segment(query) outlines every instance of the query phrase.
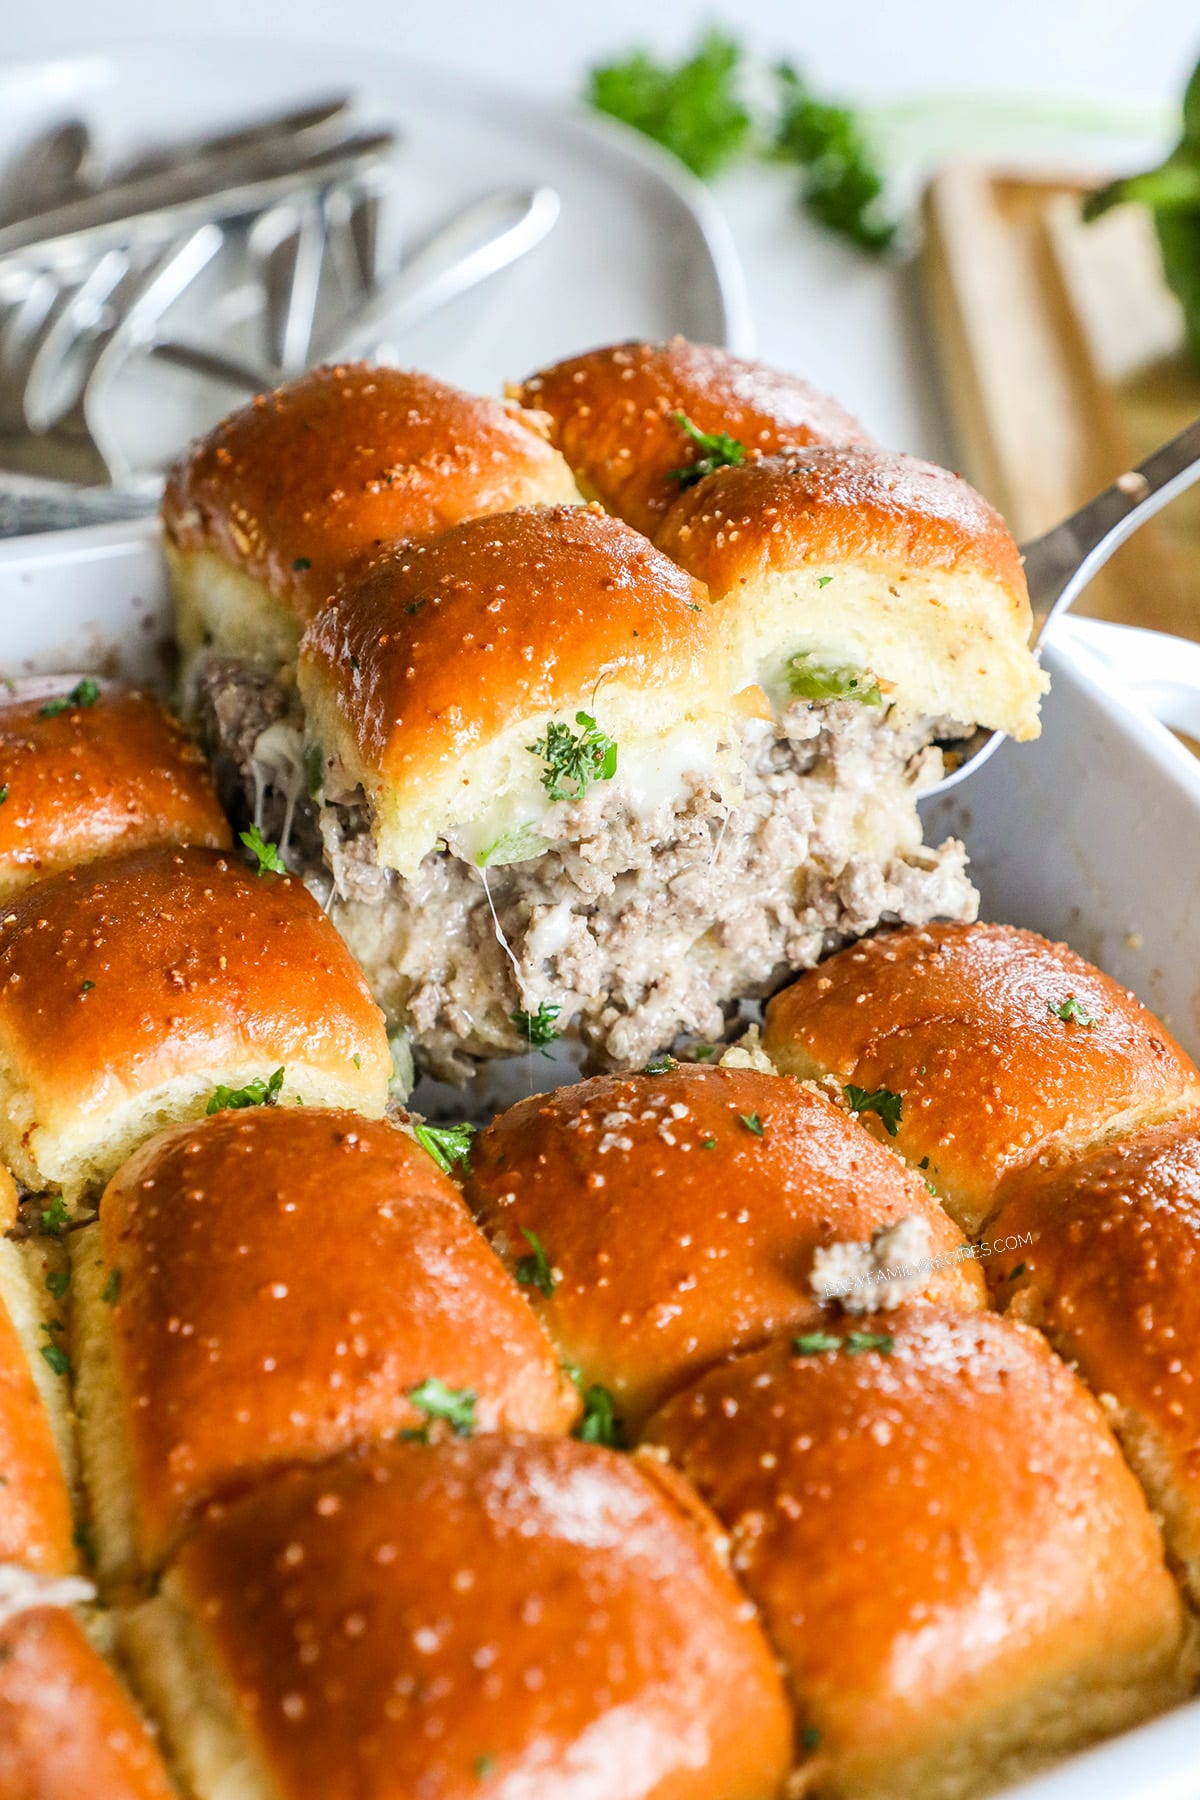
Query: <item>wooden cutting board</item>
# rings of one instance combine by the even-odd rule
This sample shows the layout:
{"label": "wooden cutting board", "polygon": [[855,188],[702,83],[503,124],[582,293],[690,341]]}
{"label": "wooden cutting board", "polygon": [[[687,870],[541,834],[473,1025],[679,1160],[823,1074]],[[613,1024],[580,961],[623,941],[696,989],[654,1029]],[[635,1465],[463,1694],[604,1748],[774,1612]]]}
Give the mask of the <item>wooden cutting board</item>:
{"label": "wooden cutting board", "polygon": [[[1200,413],[1200,368],[1185,355],[1180,311],[1163,280],[1152,223],[1142,208],[1124,207],[1086,226],[1078,207],[1085,187],[1075,178],[954,165],[937,176],[926,193],[921,275],[962,472],[1002,510],[1020,542],[1043,532]],[[1078,604],[1078,610],[1100,617],[1200,638],[1200,489],[1193,489],[1146,526],[1116,555]]]}

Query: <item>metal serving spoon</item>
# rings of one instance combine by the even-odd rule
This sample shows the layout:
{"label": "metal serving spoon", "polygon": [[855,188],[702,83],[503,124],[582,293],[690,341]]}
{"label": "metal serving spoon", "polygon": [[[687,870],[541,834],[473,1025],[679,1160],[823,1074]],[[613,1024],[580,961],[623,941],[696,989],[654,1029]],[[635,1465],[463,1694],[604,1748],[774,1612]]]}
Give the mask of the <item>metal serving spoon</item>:
{"label": "metal serving spoon", "polygon": [[[1054,615],[1067,609],[1115,552],[1147,519],[1200,479],[1200,420],[1195,421],[1053,529],[1023,547],[1024,565],[1034,617],[1033,643],[1037,644]],[[949,791],[978,770],[994,753],[1005,737],[1001,732],[980,730],[955,752],[961,758],[949,774],[921,795],[922,799]]]}

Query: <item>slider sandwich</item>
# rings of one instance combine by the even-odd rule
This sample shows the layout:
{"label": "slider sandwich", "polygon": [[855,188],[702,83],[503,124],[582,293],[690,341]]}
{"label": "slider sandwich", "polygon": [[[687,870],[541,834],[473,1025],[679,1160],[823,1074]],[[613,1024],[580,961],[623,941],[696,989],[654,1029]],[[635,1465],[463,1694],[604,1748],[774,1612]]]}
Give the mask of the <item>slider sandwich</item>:
{"label": "slider sandwich", "polygon": [[288,1471],[207,1513],[166,1574],[159,1593],[130,1617],[125,1642],[194,1800],[484,1800],[490,1795],[565,1800],[779,1800],[790,1762],[791,1726],[781,1676],[752,1609],[722,1563],[714,1521],[670,1471],[572,1440],[492,1436],[442,1444],[400,1443],[310,1469]]}
{"label": "slider sandwich", "polygon": [[[239,455],[194,454],[188,468],[205,467],[209,532],[202,552],[180,547],[184,473],[173,478],[164,511],[191,683],[227,793],[325,903],[418,1067],[461,1082],[484,1060],[577,1037],[592,1068],[632,1066],[678,1042],[719,1037],[737,1000],[770,995],[794,971],[884,923],[973,918],[977,902],[960,844],[925,845],[916,800],[943,769],[937,738],[988,726],[1033,736],[1042,679],[1026,643],[1031,619],[1016,549],[996,514],[956,477],[870,448],[853,422],[797,381],[678,343],[661,370],[651,443],[632,430],[620,454],[675,496],[650,518],[586,469],[581,450],[598,397],[567,428],[557,399],[550,426],[584,487],[658,532],[658,546],[595,503],[467,506],[441,531],[429,511],[394,527],[400,540],[371,557],[359,542],[335,582],[329,546],[325,602],[268,595],[263,569],[283,570],[295,527],[263,512],[251,420]],[[728,467],[663,411],[672,396],[701,411],[708,431],[720,406],[754,439],[755,457]],[[281,390],[274,454],[294,440],[306,462],[313,387]],[[196,569],[209,591],[229,574],[235,599],[200,639],[191,627]],[[206,682],[217,657],[262,704],[225,704]],[[335,490],[348,449],[334,433],[323,478]],[[813,444],[811,465],[778,445],[833,437]],[[613,352],[605,377],[623,394],[623,365]],[[519,425],[546,457],[556,455],[528,423]],[[233,525],[255,517],[253,541]]]}
{"label": "slider sandwich", "polygon": [[42,878],[117,852],[173,843],[226,848],[230,833],[201,750],[152,696],[87,676],[72,678],[32,678],[12,683],[0,700],[0,902]]}
{"label": "slider sandwich", "polygon": [[239,858],[197,846],[129,851],[51,876],[0,907],[0,1158],[27,1190],[81,1208],[136,1147],[164,1126],[231,1106],[333,1103],[378,1116],[384,1111],[391,1066],[382,1020],[346,948],[302,883],[284,874],[250,871]]}
{"label": "slider sandwich", "polygon": [[651,1073],[594,1078],[523,1100],[495,1119],[472,1143],[465,1194],[491,1241],[505,1256],[586,1392],[604,1391],[627,1431],[704,1368],[780,1334],[820,1329],[827,1318],[822,1271],[831,1258],[878,1235],[921,1245],[904,1282],[864,1282],[846,1298],[886,1309],[896,1290],[964,1311],[984,1305],[984,1282],[958,1231],[922,1181],[840,1107],[810,1085],[753,1069],[679,1064]]}
{"label": "slider sandwich", "polygon": [[828,1800],[960,1800],[996,1792],[1054,1759],[1185,1699],[1195,1673],[1185,1612],[1167,1569],[1156,1524],[1093,1398],[1034,1332],[985,1312],[962,1313],[922,1304],[877,1317],[872,1331],[838,1320],[717,1368],[671,1399],[650,1422],[645,1435],[689,1478],[731,1534],[732,1566],[755,1602],[786,1670],[798,1718],[801,1764],[794,1791]]}

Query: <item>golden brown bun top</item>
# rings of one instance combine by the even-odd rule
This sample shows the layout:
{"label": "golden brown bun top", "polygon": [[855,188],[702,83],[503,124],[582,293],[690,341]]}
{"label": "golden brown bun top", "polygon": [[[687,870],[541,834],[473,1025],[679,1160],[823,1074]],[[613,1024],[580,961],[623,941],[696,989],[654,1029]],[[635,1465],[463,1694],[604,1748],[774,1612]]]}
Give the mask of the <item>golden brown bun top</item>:
{"label": "golden brown bun top", "polygon": [[550,414],[554,438],[585,491],[640,530],[652,535],[680,489],[669,472],[692,464],[703,453],[671,415],[681,411],[700,432],[733,436],[752,454],[813,442],[870,443],[869,433],[835,401],[800,379],[719,348],[676,338],[658,342],[629,342],[599,349],[555,365],[530,377],[518,390],[522,403]]}
{"label": "golden brown bun top", "polygon": [[436,1794],[440,1800],[472,1800],[491,1785],[545,1797],[592,1794],[619,1800],[773,1800],[788,1769],[792,1721],[762,1633],[707,1540],[699,1506],[612,1452],[567,1440],[479,1438],[431,1447],[410,1444],[276,1480],[212,1515],[185,1547],[166,1588],[196,1612],[248,1716],[279,1800],[337,1792],[365,1796]]}
{"label": "golden brown bun top", "polygon": [[[49,1419],[30,1372],[25,1350],[5,1307],[0,1300],[0,1476],[0,1564],[15,1563],[40,1574],[57,1577],[75,1566],[70,1502]],[[58,1346],[66,1354],[65,1333],[44,1333],[41,1341]]]}
{"label": "golden brown bun top", "polygon": [[636,533],[595,506],[523,509],[465,523],[426,543],[396,548],[322,614],[304,636],[300,681],[307,701],[317,678],[328,684],[362,759],[397,783],[450,772],[461,755],[487,743],[517,721],[587,703],[603,678],[633,685],[707,684],[714,658],[712,616],[704,590]]}
{"label": "golden brown bun top", "polygon": [[801,562],[868,562],[980,575],[1006,588],[1023,637],[1032,621],[1019,550],[1001,516],[959,475],[915,457],[862,444],[817,444],[802,452],[776,455],[720,470],[678,495],[656,536],[660,548],[720,594]]}
{"label": "golden brown bun top", "polygon": [[266,585],[302,621],[312,617],[339,582],[386,543],[435,533],[460,520],[524,503],[572,498],[572,482],[561,459],[526,413],[493,399],[468,394],[423,373],[359,364],[321,367],[232,413],[172,468],[163,500],[163,521],[169,540],[182,551],[212,550]]}
{"label": "golden brown bun top", "polygon": [[0,696],[0,776],[6,795],[0,810],[0,901],[31,881],[104,855],[157,843],[196,843],[219,849],[229,845],[229,830],[201,752],[152,696],[101,683],[82,688],[90,704],[60,704],[81,689],[73,680],[20,682],[15,692]]}
{"label": "golden brown bun top", "polygon": [[117,1286],[110,1314],[126,1435],[135,1473],[145,1557],[156,1563],[185,1518],[205,1498],[279,1462],[321,1458],[358,1440],[379,1440],[424,1427],[444,1431],[406,1397],[430,1378],[475,1395],[476,1426],[553,1433],[570,1428],[579,1398],[515,1285],[473,1225],[457,1190],[424,1149],[397,1127],[339,1110],[277,1108],[223,1114],[161,1135],[135,1153],[108,1185],[101,1205],[102,1279]]}
{"label": "golden brown bun top", "polygon": [[[1134,996],[1063,945],[1008,926],[943,924],[890,932],[839,953],[777,996],[769,1006],[764,1045],[777,1063],[803,1075],[831,1074],[870,1093],[883,1087],[902,1098],[896,1146],[912,1164],[929,1158],[928,1177],[968,1230],[988,1217],[998,1182],[1012,1170],[1073,1143],[1087,1144],[1130,1123],[1156,1121],[1200,1099],[1200,1074],[1165,1030]],[[878,1115],[863,1113],[869,1130],[883,1132]],[[1081,1023],[1071,1005],[1092,1022]]]}
{"label": "golden brown bun top", "polygon": [[383,1023],[356,963],[299,879],[256,875],[237,857],[193,847],[134,851],[52,877],[19,895],[0,911],[0,1039],[13,1078],[56,1106],[106,1110],[119,1083],[136,1092],[197,1069],[263,1058],[314,1064],[361,1086],[365,1104],[383,1099],[391,1064]]}
{"label": "golden brown bun top", "polygon": [[1023,1171],[1008,1182],[991,1229],[995,1239],[1022,1238],[988,1266],[997,1301],[1043,1327],[1097,1392],[1110,1393],[1148,1424],[1171,1454],[1174,1480],[1200,1507],[1200,1253],[1200,1112],[1195,1112],[1109,1145],[1066,1167]]}
{"label": "golden brown bun top", "polygon": [[147,1729],[115,1677],[69,1611],[51,1607],[21,1613],[0,1628],[0,1793],[8,1800],[169,1800],[174,1793]]}
{"label": "golden brown bun top", "polygon": [[[523,1232],[535,1233],[555,1274],[552,1296],[528,1285],[531,1300],[584,1381],[608,1387],[631,1427],[672,1391],[719,1357],[756,1346],[782,1330],[811,1328],[826,1315],[809,1288],[815,1249],[838,1240],[867,1241],[876,1228],[916,1214],[930,1226],[930,1256],[951,1254],[964,1240],[919,1180],[828,1099],[793,1079],[744,1069],[677,1067],[662,1075],[602,1076],[518,1103],[473,1140],[466,1199],[512,1266],[529,1265],[530,1245]],[[931,1274],[928,1297],[966,1308],[983,1304],[983,1281],[975,1264],[967,1260]]]}
{"label": "golden brown bun top", "polygon": [[785,1342],[711,1372],[656,1414],[646,1433],[696,1485],[732,1534],[735,1569],[763,1611],[765,1625],[789,1669],[802,1723],[820,1731],[820,1760],[903,1754],[909,1741],[942,1733],[947,1718],[981,1705],[1003,1712],[1010,1690],[1020,1694],[1076,1656],[1093,1667],[1114,1620],[1152,1642],[1179,1638],[1179,1606],[1150,1513],[1095,1403],[1036,1333],[986,1313],[963,1314],[914,1305],[873,1323],[890,1341],[890,1353],[845,1348],[854,1323],[827,1328],[844,1347],[799,1355]]}

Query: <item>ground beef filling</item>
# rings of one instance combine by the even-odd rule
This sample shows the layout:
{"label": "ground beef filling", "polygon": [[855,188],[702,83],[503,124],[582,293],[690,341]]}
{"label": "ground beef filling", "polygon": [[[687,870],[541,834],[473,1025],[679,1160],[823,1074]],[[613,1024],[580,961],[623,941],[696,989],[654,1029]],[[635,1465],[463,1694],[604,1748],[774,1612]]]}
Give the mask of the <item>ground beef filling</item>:
{"label": "ground beef filling", "polygon": [[593,1069],[637,1065],[682,1038],[717,1038],[737,1000],[768,996],[793,973],[880,924],[974,919],[977,902],[959,842],[924,847],[915,820],[915,792],[936,773],[938,752],[929,745],[948,726],[933,719],[906,726],[854,701],[794,704],[779,731],[755,721],[747,727],[745,793],[732,808],[699,776],[680,799],[639,816],[606,783],[552,809],[543,828],[552,847],[532,861],[482,871],[449,849],[429,855],[414,876],[403,880],[378,867],[362,795],[325,796],[319,808],[255,770],[257,744],[277,757],[289,703],[268,704],[260,677],[216,658],[203,676],[201,710],[226,790],[236,786],[268,836],[288,821],[287,858],[330,903],[331,915],[366,974],[391,1026],[409,1032],[417,1064],[443,1079],[464,1080],[478,1060],[527,1047],[512,1013],[556,1005],[558,1025],[583,1039]]}

